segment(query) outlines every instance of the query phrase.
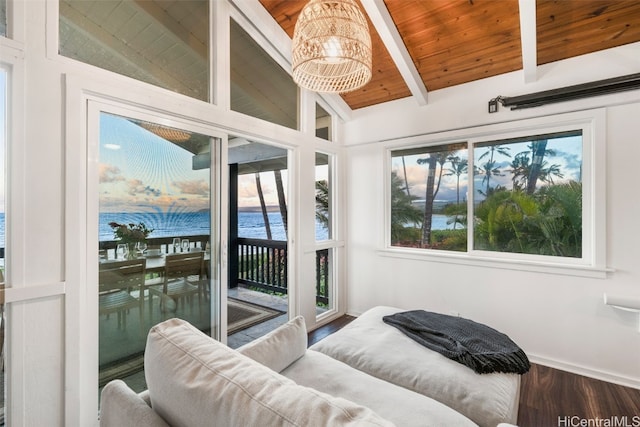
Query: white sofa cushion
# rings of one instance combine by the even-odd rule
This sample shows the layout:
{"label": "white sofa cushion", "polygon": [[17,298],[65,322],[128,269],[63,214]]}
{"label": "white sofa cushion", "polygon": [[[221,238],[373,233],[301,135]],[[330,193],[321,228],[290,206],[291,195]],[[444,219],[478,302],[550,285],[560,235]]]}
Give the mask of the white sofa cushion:
{"label": "white sofa cushion", "polygon": [[205,335],[188,323],[179,319],[170,319],[153,327],[148,334],[145,356],[145,375],[153,409],[172,426],[239,426],[394,426],[369,409],[344,399],[333,397],[312,389],[301,386]]}
{"label": "white sofa cushion", "polygon": [[120,427],[128,425],[137,426],[160,427],[170,427],[149,405],[142,396],[137,394],[132,390],[121,380],[114,380],[105,385],[101,394],[100,417],[100,427]]}
{"label": "white sofa cushion", "polygon": [[299,384],[310,387],[333,396],[341,397],[374,409],[377,414],[399,426],[406,427],[471,427],[477,425],[461,414],[431,398],[374,377],[316,351],[308,350],[304,356],[284,370],[282,374]]}
{"label": "white sofa cushion", "polygon": [[352,322],[337,332],[332,334],[310,347],[359,370],[381,379],[414,391],[437,400],[461,413],[482,427],[494,427],[501,422],[516,423],[519,393],[520,376],[516,374],[495,373],[479,375],[469,368],[445,357],[420,345],[395,328],[384,323],[381,317],[404,310],[391,307],[375,307],[364,313]]}
{"label": "white sofa cushion", "polygon": [[269,333],[237,349],[242,354],[264,365],[277,372],[280,372],[304,355],[307,349],[308,342],[305,322],[303,316],[298,316]]}

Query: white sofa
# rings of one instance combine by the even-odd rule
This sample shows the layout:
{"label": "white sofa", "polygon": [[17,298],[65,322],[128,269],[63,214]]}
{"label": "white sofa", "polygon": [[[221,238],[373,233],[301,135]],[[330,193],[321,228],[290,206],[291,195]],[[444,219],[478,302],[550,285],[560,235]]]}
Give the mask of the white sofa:
{"label": "white sofa", "polygon": [[[102,427],[227,426],[399,426],[473,426],[477,424],[458,411],[422,393],[354,368],[322,352],[307,348],[307,334],[303,317],[298,317],[269,334],[239,349],[233,350],[207,336],[185,321],[171,319],[153,327],[148,336],[145,354],[145,375],[149,390],[137,395],[120,380],[108,383],[102,391],[100,423]],[[379,357],[383,358],[390,353],[405,353],[405,348],[389,347]],[[483,403],[485,412],[495,410]],[[516,422],[512,417],[499,421]],[[411,366],[405,364],[403,369],[412,370]],[[325,351],[331,346],[324,346],[321,350]]]}

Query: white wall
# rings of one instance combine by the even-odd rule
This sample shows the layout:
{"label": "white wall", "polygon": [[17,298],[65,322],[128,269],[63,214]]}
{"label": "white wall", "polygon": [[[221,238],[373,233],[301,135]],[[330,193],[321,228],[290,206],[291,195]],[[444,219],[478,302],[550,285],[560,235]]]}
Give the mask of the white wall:
{"label": "white wall", "polygon": [[[540,67],[537,83],[524,85],[521,71],[430,93],[428,106],[420,107],[408,99],[356,111],[353,119],[345,126],[348,160],[348,312],[358,314],[375,305],[389,305],[409,309],[419,308],[446,313],[457,312],[462,316],[486,323],[509,334],[536,362],[640,388],[640,322],[638,314],[619,311],[603,304],[603,292],[640,297],[640,259],[637,254],[640,243],[640,208],[637,173],[640,156],[640,90],[520,111],[511,111],[502,107],[497,114],[487,114],[487,102],[498,95],[512,96],[639,72],[640,68],[640,43]],[[616,270],[602,279],[464,265],[388,256],[384,249],[385,163],[384,141],[398,138],[522,119],[606,106],[607,266]]]}

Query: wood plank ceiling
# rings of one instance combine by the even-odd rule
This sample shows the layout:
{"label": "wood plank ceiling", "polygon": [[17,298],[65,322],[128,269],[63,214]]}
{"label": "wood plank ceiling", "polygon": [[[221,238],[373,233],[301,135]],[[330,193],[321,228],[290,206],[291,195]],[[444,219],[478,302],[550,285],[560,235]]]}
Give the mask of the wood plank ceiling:
{"label": "wood plank ceiling", "polygon": [[[384,0],[385,5],[423,83],[429,91],[436,90],[522,69],[523,64],[518,0]],[[540,65],[626,44],[640,41],[640,0],[536,0],[536,12],[537,64]],[[352,109],[356,109],[410,96],[410,91],[376,29],[369,21],[372,31],[373,53],[373,76],[371,81],[360,90],[344,94],[343,98]],[[262,5],[291,37],[298,15],[308,0],[260,0]]]}

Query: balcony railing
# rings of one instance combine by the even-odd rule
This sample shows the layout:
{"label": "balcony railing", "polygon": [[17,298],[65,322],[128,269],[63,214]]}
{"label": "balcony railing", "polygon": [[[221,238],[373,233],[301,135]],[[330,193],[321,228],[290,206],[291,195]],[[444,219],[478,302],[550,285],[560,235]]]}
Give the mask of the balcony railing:
{"label": "balcony railing", "polygon": [[[238,270],[237,279],[230,278],[230,288],[241,284],[265,291],[279,293],[284,295],[288,294],[287,281],[287,242],[261,239],[237,238]],[[328,250],[317,251],[316,260],[316,303],[324,305],[329,304],[328,284],[329,277]]]}
{"label": "balcony railing", "polygon": [[258,239],[238,238],[238,275],[236,283],[246,285],[267,291],[270,291],[287,295],[288,268],[287,270],[287,242],[270,240]]}
{"label": "balcony railing", "polygon": [[[149,248],[160,248],[162,253],[174,253],[173,242],[174,237],[179,237],[182,239],[188,239],[190,243],[190,248],[199,248],[204,250],[206,247],[206,243],[210,240],[210,235],[193,235],[191,236],[178,236],[154,238],[147,238],[146,242],[147,242]],[[107,251],[115,250],[119,242],[115,240],[99,241],[99,249]]]}
{"label": "balcony railing", "polygon": [[[262,239],[237,238],[237,274],[232,274],[229,278],[229,286],[233,288],[241,284],[263,291],[278,293],[284,295],[288,294],[287,242]],[[321,250],[316,252],[316,304],[327,305],[329,301],[329,250]],[[159,247],[163,253],[173,253],[173,237],[147,238],[148,247]],[[192,236],[179,236],[183,239],[189,239],[192,248],[205,248],[210,236],[206,235],[196,235]],[[99,242],[99,250],[115,251],[118,241],[111,240]],[[115,252],[110,257],[115,257]]]}

